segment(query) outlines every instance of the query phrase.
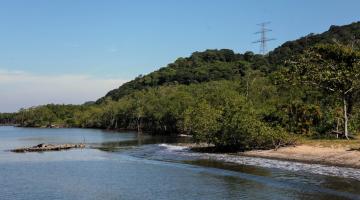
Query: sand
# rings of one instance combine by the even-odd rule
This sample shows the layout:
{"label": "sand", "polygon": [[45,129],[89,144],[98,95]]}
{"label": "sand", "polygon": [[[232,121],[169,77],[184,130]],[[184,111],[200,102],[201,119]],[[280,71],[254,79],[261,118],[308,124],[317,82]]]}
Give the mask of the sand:
{"label": "sand", "polygon": [[326,147],[307,145],[300,145],[293,147],[284,147],[277,150],[257,150],[238,153],[240,155],[246,156],[267,158],[293,161],[309,163],[325,164],[326,165],[340,166],[356,168],[360,168],[360,153],[359,149],[355,150],[351,149],[347,147]]}

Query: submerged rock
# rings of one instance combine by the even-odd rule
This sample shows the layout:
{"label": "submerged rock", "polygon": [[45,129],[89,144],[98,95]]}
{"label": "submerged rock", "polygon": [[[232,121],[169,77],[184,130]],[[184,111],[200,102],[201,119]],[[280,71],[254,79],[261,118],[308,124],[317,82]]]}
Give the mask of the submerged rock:
{"label": "submerged rock", "polygon": [[85,144],[55,144],[57,145],[51,144],[42,144],[44,143],[31,147],[27,147],[10,150],[10,151],[19,153],[28,152],[33,152],[50,151],[57,151],[70,149],[75,148],[84,148],[85,146]]}

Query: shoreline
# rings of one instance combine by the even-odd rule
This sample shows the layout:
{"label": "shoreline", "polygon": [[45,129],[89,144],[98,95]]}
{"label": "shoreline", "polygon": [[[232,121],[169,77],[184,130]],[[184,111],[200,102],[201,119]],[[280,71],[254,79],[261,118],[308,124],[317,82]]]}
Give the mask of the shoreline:
{"label": "shoreline", "polygon": [[325,147],[303,144],[298,146],[290,147],[283,147],[277,150],[255,150],[244,152],[235,153],[237,155],[251,157],[265,158],[269,159],[278,160],[282,160],[294,162],[298,162],[310,164],[318,164],[330,166],[351,168],[360,169],[360,150],[352,150],[346,147]]}
{"label": "shoreline", "polygon": [[302,144],[295,146],[283,147],[276,150],[254,150],[242,152],[228,153],[224,153],[210,152],[205,150],[211,146],[204,144],[196,144],[189,143],[185,144],[178,144],[181,146],[185,146],[196,152],[203,153],[228,154],[228,155],[261,158],[302,163],[311,164],[317,164],[336,167],[344,167],[349,168],[360,169],[360,149],[352,149],[348,147],[344,146],[328,147],[320,146],[316,145]]}

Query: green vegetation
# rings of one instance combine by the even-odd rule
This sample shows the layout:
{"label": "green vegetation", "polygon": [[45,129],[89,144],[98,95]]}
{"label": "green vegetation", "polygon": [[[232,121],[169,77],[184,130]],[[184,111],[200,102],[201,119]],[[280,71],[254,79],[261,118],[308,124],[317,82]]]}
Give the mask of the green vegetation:
{"label": "green vegetation", "polygon": [[16,113],[0,113],[0,124],[15,124],[16,120],[15,121]]}
{"label": "green vegetation", "polygon": [[353,106],[360,91],[360,51],[357,51],[352,48],[347,46],[331,45],[319,45],[307,50],[290,63],[291,68],[287,68],[286,76],[293,78],[293,82],[298,82],[321,90],[328,95],[333,95],[336,99],[340,99],[343,104],[343,116],[344,134],[347,139],[348,137],[348,116],[353,112]]}
{"label": "green vegetation", "polygon": [[[360,37],[360,22],[341,27],[331,27],[329,31],[318,35],[311,35],[296,41],[288,42],[264,56],[247,52],[243,54],[237,54],[227,49],[196,52],[187,58],[180,58],[166,67],[144,76],[140,76],[110,92],[95,103],[87,103],[83,105],[47,105],[19,110],[11,119],[22,126],[35,127],[60,126],[111,129],[129,129],[160,134],[190,134],[198,142],[205,142],[213,144],[220,150],[234,151],[239,150],[276,148],[294,143],[298,135],[310,138],[329,138],[331,132],[342,133],[347,137],[356,134],[360,129],[360,82],[360,58],[359,45],[354,40]],[[0,119],[5,119],[7,115],[1,115]]]}
{"label": "green vegetation", "polygon": [[207,50],[203,52],[196,52],[187,58],[180,58],[167,66],[149,74],[144,76],[141,75],[131,81],[124,84],[117,89],[111,91],[104,97],[98,100],[97,103],[102,103],[107,97],[113,100],[117,100],[127,95],[132,93],[132,92],[158,86],[183,84],[187,85],[195,83],[199,83],[222,80],[236,80],[245,75],[246,68],[251,67],[255,69],[260,69],[265,70],[269,68],[269,65],[266,59],[260,55],[255,55],[251,52],[247,52],[244,54],[236,54],[231,50],[223,49],[221,50]]}
{"label": "green vegetation", "polygon": [[[306,36],[294,41],[289,41],[280,46],[269,53],[269,62],[275,66],[281,65],[292,56],[296,54],[301,54],[304,50],[319,44],[334,44],[338,43],[346,45],[352,45],[356,40],[360,38],[360,22],[356,22],[348,25],[340,26],[331,26],[329,30],[321,34],[314,34],[312,33]],[[355,46],[359,47],[359,43],[355,44]]]}

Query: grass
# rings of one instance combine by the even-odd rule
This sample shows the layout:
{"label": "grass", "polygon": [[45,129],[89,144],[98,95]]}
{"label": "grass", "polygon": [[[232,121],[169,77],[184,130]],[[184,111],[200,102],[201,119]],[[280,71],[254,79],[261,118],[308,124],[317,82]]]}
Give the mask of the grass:
{"label": "grass", "polygon": [[340,148],[346,148],[352,150],[356,150],[360,151],[360,136],[358,135],[359,136],[355,136],[354,139],[347,140],[345,139],[318,139],[304,138],[306,137],[299,138],[298,143],[299,144],[303,144],[313,146],[323,147]]}

